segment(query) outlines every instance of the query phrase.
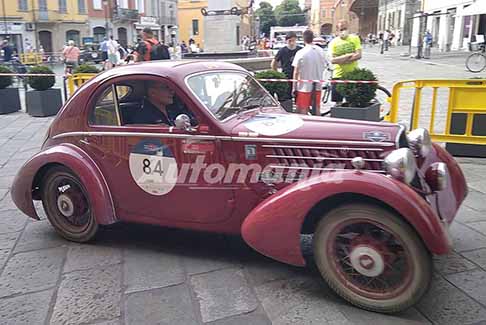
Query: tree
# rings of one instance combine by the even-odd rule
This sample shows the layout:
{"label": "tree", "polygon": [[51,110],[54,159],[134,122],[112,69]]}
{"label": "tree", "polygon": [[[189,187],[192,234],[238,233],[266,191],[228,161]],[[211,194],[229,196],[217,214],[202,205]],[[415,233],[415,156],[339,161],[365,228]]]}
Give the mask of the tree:
{"label": "tree", "polygon": [[276,7],[274,12],[278,26],[284,26],[305,25],[305,15],[301,8],[300,8],[298,0],[283,0],[281,4]]}
{"label": "tree", "polygon": [[272,5],[270,3],[263,1],[264,2],[260,2],[259,7],[255,12],[255,16],[259,17],[260,23],[260,30],[267,36],[269,36],[270,32],[270,28],[277,25],[275,16],[274,14]]}

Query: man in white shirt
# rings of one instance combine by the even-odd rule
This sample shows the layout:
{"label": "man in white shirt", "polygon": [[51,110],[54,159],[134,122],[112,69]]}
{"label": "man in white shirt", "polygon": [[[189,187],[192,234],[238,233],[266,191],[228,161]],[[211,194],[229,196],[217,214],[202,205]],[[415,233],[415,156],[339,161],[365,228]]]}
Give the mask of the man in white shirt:
{"label": "man in white shirt", "polygon": [[[318,46],[313,45],[314,33],[310,30],[306,30],[303,35],[305,47],[296,53],[292,65],[294,68],[294,72],[293,79],[298,80],[322,80],[324,71],[329,63],[326,57],[324,50]],[[308,114],[310,105],[311,107],[314,98],[316,107],[315,115],[320,115],[320,103],[322,84],[319,82],[315,83],[315,97],[312,96],[314,84],[311,82],[305,82],[297,81],[294,85],[296,92],[296,102],[297,112],[301,114]]]}

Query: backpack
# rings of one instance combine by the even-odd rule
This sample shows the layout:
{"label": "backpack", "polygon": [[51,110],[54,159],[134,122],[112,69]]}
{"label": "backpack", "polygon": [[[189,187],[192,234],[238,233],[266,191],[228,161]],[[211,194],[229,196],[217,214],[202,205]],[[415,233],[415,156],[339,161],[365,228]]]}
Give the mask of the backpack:
{"label": "backpack", "polygon": [[150,56],[150,60],[159,60],[170,59],[170,54],[167,46],[159,42],[155,43],[154,43],[150,41],[146,41],[147,47],[148,52],[149,50]]}

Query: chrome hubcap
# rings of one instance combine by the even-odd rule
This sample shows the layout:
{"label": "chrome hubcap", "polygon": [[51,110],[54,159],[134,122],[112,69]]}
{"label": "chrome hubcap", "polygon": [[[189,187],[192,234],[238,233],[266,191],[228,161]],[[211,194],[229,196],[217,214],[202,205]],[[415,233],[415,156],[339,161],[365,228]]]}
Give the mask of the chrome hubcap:
{"label": "chrome hubcap", "polygon": [[57,205],[59,210],[64,217],[69,217],[73,216],[74,212],[74,205],[70,197],[65,194],[60,194],[57,200]]}
{"label": "chrome hubcap", "polygon": [[378,251],[372,247],[364,245],[360,245],[353,249],[350,255],[350,261],[353,268],[361,274],[368,277],[374,277],[379,276],[383,272],[385,268],[385,264],[384,259]]}

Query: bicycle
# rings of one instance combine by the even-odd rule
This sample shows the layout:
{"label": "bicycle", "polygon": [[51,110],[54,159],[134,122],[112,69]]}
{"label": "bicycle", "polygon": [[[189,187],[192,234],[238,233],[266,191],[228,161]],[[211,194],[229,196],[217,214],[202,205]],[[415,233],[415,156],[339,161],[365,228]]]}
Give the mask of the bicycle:
{"label": "bicycle", "polygon": [[466,67],[469,71],[474,73],[478,73],[482,71],[486,68],[486,43],[484,43],[479,45],[479,47],[478,51],[469,55],[467,59],[466,60]]}

